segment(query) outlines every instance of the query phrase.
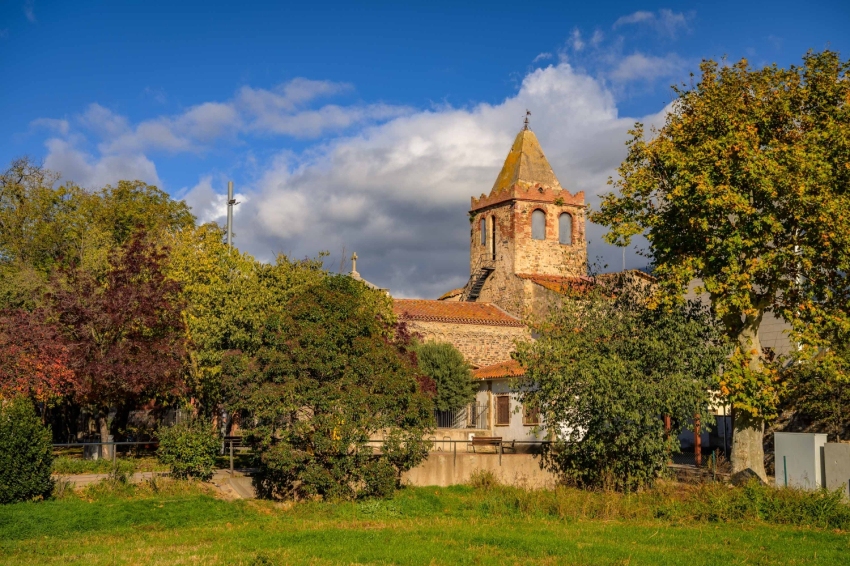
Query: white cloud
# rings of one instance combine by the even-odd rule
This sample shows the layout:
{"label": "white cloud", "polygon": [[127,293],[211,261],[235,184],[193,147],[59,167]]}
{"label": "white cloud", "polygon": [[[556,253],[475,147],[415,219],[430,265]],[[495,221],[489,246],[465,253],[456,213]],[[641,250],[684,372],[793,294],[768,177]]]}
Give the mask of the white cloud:
{"label": "white cloud", "polygon": [[124,117],[114,113],[110,110],[96,103],[92,103],[79,118],[80,123],[87,129],[92,131],[101,138],[113,138],[125,134],[130,128],[128,120]]}
{"label": "white cloud", "polygon": [[23,11],[28,21],[36,24],[37,20],[34,13],[34,0],[25,0],[23,7]]}
{"label": "white cloud", "polygon": [[659,78],[671,76],[681,72],[686,68],[686,62],[675,54],[669,54],[663,57],[652,56],[639,53],[634,53],[622,59],[608,74],[614,81],[623,82],[637,81],[638,80],[651,82]]}
{"label": "white cloud", "polygon": [[553,58],[553,54],[549,52],[545,52],[538,54],[532,61],[532,63],[536,63],[544,60],[548,60]]}
{"label": "white cloud", "polygon": [[604,33],[599,30],[595,30],[590,40],[591,45],[594,47],[598,47],[604,39]]}
{"label": "white cloud", "polygon": [[[596,205],[625,153],[626,132],[635,120],[619,117],[614,97],[604,82],[563,62],[530,71],[516,93],[497,104],[484,103],[465,108],[444,106],[418,111],[375,103],[308,107],[310,99],[350,88],[320,81],[289,83],[272,91],[244,87],[232,101],[199,104],[176,116],[155,118],[136,125],[98,105],[91,105],[77,122],[100,137],[99,156],[83,150],[87,143],[71,129],[67,136],[48,139],[46,165],[87,186],[99,186],[125,177],[160,184],[154,163],[144,153],[151,150],[192,151],[232,135],[248,136],[346,130],[344,135],[329,136],[299,152],[283,150],[271,159],[258,161],[251,151],[240,159],[247,164],[234,175],[241,203],[235,210],[235,244],[267,261],[280,251],[296,257],[314,256],[323,249],[331,252],[329,266],[338,267],[344,249],[347,258],[355,250],[362,259],[357,266],[364,277],[400,296],[434,297],[465,283],[468,275],[469,198],[489,191],[518,130],[526,107],[532,111],[531,124],[563,186],[572,192],[585,191],[588,204]],[[201,221],[224,221],[226,181],[221,174],[200,175],[196,186],[180,191]],[[619,266],[620,251],[599,244],[603,229],[589,225],[590,257],[602,256]],[[661,114],[640,118],[646,124],[658,123]],[[643,265],[635,257],[630,252],[630,266]]]}
{"label": "white cloud", "polygon": [[[532,109],[532,125],[562,184],[572,192],[585,191],[589,203],[598,204],[598,195],[609,190],[606,182],[625,154],[626,131],[634,120],[618,117],[613,97],[599,82],[563,63],[527,74],[518,93],[497,105],[482,104],[466,109],[450,107],[413,113],[364,129],[356,135],[341,138],[301,156],[284,153],[244,189],[249,198],[235,227],[237,245],[267,260],[281,250],[297,257],[312,256],[324,249],[331,252],[330,266],[338,266],[342,250],[360,255],[359,271],[374,283],[391,288],[395,296],[436,296],[467,281],[469,225],[466,216],[470,196],[488,193],[519,128],[524,108]],[[591,256],[609,256],[619,266],[620,251],[600,247],[601,228],[590,226]],[[641,118],[647,123],[658,123],[660,115]],[[630,252],[631,266],[640,265]]]}
{"label": "white cloud", "polygon": [[208,102],[190,108],[176,117],[162,117],[141,122],[134,129],[128,126],[125,118],[116,116],[109,111],[97,105],[92,105],[84,117],[85,123],[100,133],[105,140],[99,147],[104,154],[125,153],[138,153],[154,150],[174,153],[198,151],[222,137],[235,134],[242,121],[231,104]]}
{"label": "white cloud", "polygon": [[145,87],[142,92],[142,96],[151,98],[156,102],[160,104],[165,104],[168,100],[166,92],[163,88],[157,88]]}
{"label": "white cloud", "polygon": [[647,11],[638,11],[626,16],[623,16],[616,20],[612,27],[615,28],[625,25],[649,22],[655,21],[655,14]]}
{"label": "white cloud", "polygon": [[32,121],[29,126],[39,128],[43,128],[64,136],[68,134],[70,130],[70,125],[68,121],[63,119],[40,118]]}
{"label": "white cloud", "polygon": [[585,44],[582,38],[580,30],[578,28],[574,28],[572,32],[570,37],[569,42],[574,51],[580,51],[584,48]]}
{"label": "white cloud", "polygon": [[[330,132],[340,132],[354,127],[388,120],[412,112],[409,108],[380,103],[343,105],[329,104],[315,108],[308,107],[309,103],[319,98],[352,91],[352,86],[347,84],[296,78],[271,90],[242,87],[232,100],[221,102],[207,102],[193,106],[179,114],[171,116],[161,116],[132,125],[127,118],[97,103],[91,103],[75,121],[80,127],[100,138],[99,151],[104,155],[136,155],[159,151],[171,153],[200,152],[210,148],[221,139],[234,138],[241,134],[268,134],[285,135],[298,138],[315,138]],[[59,121],[49,118],[41,118],[32,123],[37,126],[59,127]],[[66,136],[69,132],[67,124],[61,133]]]}
{"label": "white cloud", "polygon": [[98,188],[115,183],[119,180],[139,180],[158,186],[162,186],[154,163],[143,155],[102,156],[98,158],[77,148],[74,144],[65,139],[51,138],[45,142],[48,152],[43,165],[48,169],[62,173],[63,178],[71,180],[86,188]]}
{"label": "white cloud", "polygon": [[675,38],[680,30],[684,31],[688,31],[688,17],[683,13],[677,13],[667,9],[661,9],[656,13],[645,11],[638,11],[626,16],[621,17],[614,22],[613,29],[628,25],[643,25],[649,27],[654,30],[660,35],[672,38]]}
{"label": "white cloud", "polygon": [[344,106],[331,104],[315,109],[304,108],[305,104],[321,97],[351,91],[352,87],[346,84],[302,79],[295,79],[272,90],[241,87],[234,102],[245,117],[248,129],[256,132],[279,134],[302,138],[311,138],[316,137],[328,131],[340,131],[359,124],[389,119],[410,112],[407,108],[383,104],[356,105]]}

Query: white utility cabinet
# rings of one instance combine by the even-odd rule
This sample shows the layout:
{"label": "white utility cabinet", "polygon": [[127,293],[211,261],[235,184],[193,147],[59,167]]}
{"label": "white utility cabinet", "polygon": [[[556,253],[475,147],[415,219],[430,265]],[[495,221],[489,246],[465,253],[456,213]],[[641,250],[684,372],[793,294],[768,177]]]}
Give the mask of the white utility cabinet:
{"label": "white utility cabinet", "polygon": [[775,433],[774,437],[775,469],[775,482],[778,487],[785,486],[814,490],[824,486],[823,471],[823,449],[827,441],[827,435],[815,433]]}

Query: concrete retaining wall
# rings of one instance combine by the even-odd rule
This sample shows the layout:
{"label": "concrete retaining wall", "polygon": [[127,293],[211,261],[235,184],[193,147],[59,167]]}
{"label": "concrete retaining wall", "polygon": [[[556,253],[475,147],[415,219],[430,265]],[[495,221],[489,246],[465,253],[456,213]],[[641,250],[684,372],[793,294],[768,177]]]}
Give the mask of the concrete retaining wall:
{"label": "concrete retaining wall", "polygon": [[532,454],[503,454],[500,459],[498,454],[478,454],[460,453],[456,455],[449,453],[432,453],[424,463],[404,474],[403,481],[415,486],[439,486],[443,487],[467,483],[475,471],[491,471],[502,484],[534,488],[553,487],[558,479],[553,474],[540,468],[540,457]]}

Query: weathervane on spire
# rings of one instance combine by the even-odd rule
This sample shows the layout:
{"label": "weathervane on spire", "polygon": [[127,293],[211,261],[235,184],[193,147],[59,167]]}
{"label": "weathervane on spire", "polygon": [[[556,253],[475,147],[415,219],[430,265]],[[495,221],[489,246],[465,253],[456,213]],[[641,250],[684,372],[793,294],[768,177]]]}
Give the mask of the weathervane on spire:
{"label": "weathervane on spire", "polygon": [[524,130],[528,130],[529,128],[529,117],[532,113],[527,109],[525,114],[523,131]]}

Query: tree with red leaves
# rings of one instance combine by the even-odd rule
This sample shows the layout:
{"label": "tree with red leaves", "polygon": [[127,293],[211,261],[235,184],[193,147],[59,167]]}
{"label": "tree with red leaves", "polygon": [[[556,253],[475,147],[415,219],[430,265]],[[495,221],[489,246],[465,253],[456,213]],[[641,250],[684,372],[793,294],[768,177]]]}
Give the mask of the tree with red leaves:
{"label": "tree with red leaves", "polygon": [[79,269],[67,271],[64,280],[54,279],[51,299],[71,352],[71,364],[74,371],[73,392],[75,400],[95,413],[102,442],[108,441],[110,425],[108,418],[110,408],[127,409],[140,402],[159,396],[181,394],[185,389],[183,378],[186,335],[185,325],[181,315],[180,284],[165,277],[162,269],[167,255],[147,239],[145,231],[138,231],[109,258],[111,267],[101,282],[97,281],[88,273]]}
{"label": "tree with red leaves", "polygon": [[73,381],[74,373],[70,367],[70,352],[57,328],[53,325],[45,322],[46,316],[42,309],[31,312],[17,309],[0,312],[0,394],[0,398],[9,398],[19,395],[23,395],[36,402],[47,404],[66,393]]}

